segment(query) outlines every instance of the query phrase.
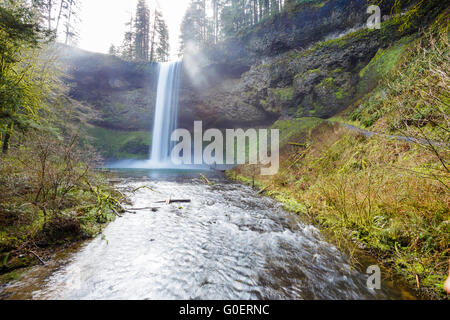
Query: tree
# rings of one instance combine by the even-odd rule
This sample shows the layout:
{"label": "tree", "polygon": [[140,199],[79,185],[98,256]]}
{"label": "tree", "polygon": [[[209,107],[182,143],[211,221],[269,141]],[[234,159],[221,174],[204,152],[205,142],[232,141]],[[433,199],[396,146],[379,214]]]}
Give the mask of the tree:
{"label": "tree", "polygon": [[202,8],[202,1],[192,1],[189,6],[186,12],[182,22],[181,28],[182,32],[180,38],[180,53],[183,53],[185,51],[195,51],[201,48],[205,42],[204,33],[204,16],[203,18],[204,11]]}
{"label": "tree", "polygon": [[125,32],[123,44],[119,50],[115,49],[116,53],[120,52],[122,58],[132,61],[157,61],[164,62],[169,59],[169,34],[167,25],[161,13],[156,9],[155,9],[152,17],[149,8],[144,0],[140,0],[136,8],[135,19],[132,15],[130,20],[125,26],[129,29]]}
{"label": "tree", "polygon": [[156,18],[155,17],[156,25],[156,32],[158,35],[158,45],[156,50],[157,60],[160,62],[165,62],[169,60],[169,47],[170,49],[169,42],[169,34],[167,25],[165,21],[162,16],[163,15],[158,15],[156,20]]}
{"label": "tree", "polygon": [[121,55],[123,59],[128,60],[134,60],[135,55],[134,54],[134,45],[135,33],[133,27],[134,27],[133,22],[134,21],[133,16],[130,16],[130,21],[125,24],[125,26],[129,29],[125,32],[124,37],[124,38],[121,49]]}
{"label": "tree", "polygon": [[77,10],[80,0],[31,0],[31,6],[37,10],[37,16],[40,24],[48,30],[46,31],[52,32],[56,35],[59,35],[61,26],[64,27],[63,33],[64,37],[64,42],[68,44],[74,41],[77,37],[76,28],[75,29],[77,18]]}
{"label": "tree", "polygon": [[111,44],[110,48],[109,49],[109,55],[116,56],[117,54],[117,50],[114,44]]}
{"label": "tree", "polygon": [[65,38],[65,44],[68,45],[69,43],[73,43],[73,41],[78,37],[75,27],[74,27],[77,14],[76,9],[77,2],[74,0],[63,0],[66,4],[66,10],[64,14],[65,20],[65,32],[64,30]]}
{"label": "tree", "polygon": [[161,15],[155,8],[154,14],[154,18],[153,25],[151,33],[151,40],[150,57],[150,61],[152,61],[153,62],[155,57],[156,39],[157,27],[159,18]]}
{"label": "tree", "polygon": [[145,0],[139,0],[137,6],[136,11],[135,26],[134,24],[135,32],[134,42],[135,54],[135,59],[142,61],[149,61],[149,49],[150,25],[150,12]]}
{"label": "tree", "polygon": [[1,63],[0,86],[0,140],[2,144],[2,150],[5,154],[9,150],[10,139],[16,130],[25,130],[29,127],[37,125],[40,119],[39,111],[45,106],[45,100],[55,79],[52,66],[46,58],[41,57],[41,48],[52,39],[50,30],[43,30],[40,24],[40,18],[34,9],[23,0],[2,0],[0,8],[0,59]]}
{"label": "tree", "polygon": [[[53,15],[54,14],[54,10],[57,5],[57,0],[32,0],[32,6],[37,9],[40,14],[40,15],[39,19],[41,24],[47,28],[47,31],[54,31],[52,23],[55,19]],[[60,0],[60,5],[62,6],[64,2],[64,0]]]}

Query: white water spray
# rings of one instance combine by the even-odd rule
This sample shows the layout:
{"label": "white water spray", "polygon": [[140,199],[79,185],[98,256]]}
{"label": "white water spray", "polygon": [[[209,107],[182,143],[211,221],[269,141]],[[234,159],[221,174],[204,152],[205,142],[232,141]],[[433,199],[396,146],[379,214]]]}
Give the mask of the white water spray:
{"label": "white water spray", "polygon": [[179,169],[179,166],[175,166],[171,161],[170,153],[174,145],[170,140],[172,132],[177,129],[178,115],[179,93],[180,78],[182,62],[178,61],[174,62],[159,63],[159,74],[157,86],[157,93],[151,149],[149,151],[149,160],[124,160],[115,162],[108,165],[109,168],[150,169]]}
{"label": "white water spray", "polygon": [[173,146],[170,140],[171,133],[177,128],[179,93],[181,62],[169,62],[167,63],[161,63],[160,66],[157,93],[157,98],[155,108],[155,114],[153,130],[152,144],[150,156],[151,162],[153,164],[162,164],[170,162],[170,153]]}

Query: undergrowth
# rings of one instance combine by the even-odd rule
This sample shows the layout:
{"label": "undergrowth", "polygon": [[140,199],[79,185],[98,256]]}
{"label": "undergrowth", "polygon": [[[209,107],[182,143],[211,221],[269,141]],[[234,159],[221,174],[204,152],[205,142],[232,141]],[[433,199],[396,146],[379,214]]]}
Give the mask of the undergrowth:
{"label": "undergrowth", "polygon": [[326,232],[337,245],[353,254],[352,242],[378,257],[380,262],[404,277],[414,287],[419,286],[417,294],[434,298],[448,298],[443,289],[443,284],[448,274],[450,254],[450,199],[449,195],[450,177],[448,162],[450,158],[448,116],[449,112],[448,11],[439,17],[434,25],[414,41],[408,41],[408,47],[401,46],[402,52],[398,64],[388,70],[383,70],[384,78],[373,91],[361,99],[359,107],[346,119],[345,115],[334,118],[338,122],[349,122],[358,127],[387,134],[393,133],[414,138],[419,143],[410,143],[381,136],[366,137],[362,133],[349,131],[338,124],[322,124],[312,130],[288,125],[281,126],[281,150],[280,169],[277,175],[266,177],[254,175],[259,171],[250,166],[239,166],[230,173],[230,177],[249,183],[284,203],[285,208],[303,216]]}
{"label": "undergrowth", "polygon": [[123,211],[119,201],[124,200],[122,195],[107,184],[105,177],[93,170],[95,151],[80,151],[76,136],[69,139],[59,138],[44,132],[27,133],[20,145],[12,147],[8,154],[0,154],[0,274],[8,274],[1,278],[6,281],[16,278],[17,270],[40,262],[38,256],[45,258],[54,253],[55,248],[70,244],[76,241],[93,237],[101,232],[105,224],[111,221]]}

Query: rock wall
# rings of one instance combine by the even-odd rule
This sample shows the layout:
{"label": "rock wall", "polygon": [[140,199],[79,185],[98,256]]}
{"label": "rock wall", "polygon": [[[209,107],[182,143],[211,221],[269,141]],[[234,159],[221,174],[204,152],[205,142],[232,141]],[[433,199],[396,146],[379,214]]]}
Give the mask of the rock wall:
{"label": "rock wall", "polygon": [[[251,127],[270,124],[277,120],[308,116],[328,118],[347,108],[361,96],[374,88],[382,75],[369,68],[370,62],[391,47],[396,46],[399,40],[409,38],[413,39],[418,30],[425,27],[446,6],[443,2],[435,1],[426,2],[423,8],[424,14],[414,16],[406,30],[399,33],[399,23],[393,19],[383,22],[381,30],[370,30],[362,28],[368,17],[366,0],[310,0],[266,20],[249,30],[212,48],[193,54],[186,54],[184,58],[180,92],[179,126],[190,129],[195,120],[203,120],[206,127],[228,128]],[[133,150],[140,150],[142,157],[150,141],[143,142],[143,131],[150,132],[152,128],[158,71],[157,64],[127,62],[115,57],[64,47],[61,60],[66,65],[67,73],[64,79],[70,88],[70,97],[91,108],[97,116],[87,121],[91,125],[120,134],[124,132],[123,143],[131,148],[109,152],[113,154],[124,150],[127,155]],[[392,4],[392,0],[383,1],[385,15]],[[397,59],[402,50],[394,50]],[[130,138],[129,132],[136,132]],[[102,130],[89,130],[94,133]],[[97,139],[104,139],[99,135]]]}
{"label": "rock wall", "polygon": [[[422,8],[423,14],[414,15],[406,29],[400,32],[400,21],[386,17],[380,30],[368,30],[364,24],[369,16],[366,12],[368,5],[367,0],[337,0],[321,1],[317,0],[298,5],[292,10],[271,18],[257,26],[248,33],[227,41],[212,49],[185,56],[185,76],[182,82],[181,106],[191,117],[199,119],[208,119],[207,124],[218,127],[231,126],[253,126],[280,119],[310,116],[325,118],[335,115],[349,106],[365,93],[372,89],[380,79],[378,73],[369,77],[359,74],[379,52],[395,44],[398,40],[414,34],[431,22],[436,15],[444,8],[445,4],[434,1],[427,2]],[[382,14],[389,13],[393,1],[383,1]]]}
{"label": "rock wall", "polygon": [[158,72],[157,64],[128,62],[113,56],[88,52],[73,48],[64,47],[61,52],[61,61],[65,67],[65,73],[64,80],[70,88],[69,93],[70,97],[91,107],[99,116],[90,120],[91,124],[106,128],[130,131],[145,130],[150,130],[153,122],[157,76]]}

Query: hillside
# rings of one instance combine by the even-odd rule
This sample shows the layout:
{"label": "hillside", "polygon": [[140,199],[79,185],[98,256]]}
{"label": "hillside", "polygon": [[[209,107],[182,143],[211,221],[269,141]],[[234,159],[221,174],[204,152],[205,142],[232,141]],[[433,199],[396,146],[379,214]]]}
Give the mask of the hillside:
{"label": "hillside", "polygon": [[[402,274],[422,297],[446,297],[441,287],[448,273],[447,263],[450,257],[448,246],[450,230],[449,219],[449,179],[448,162],[450,155],[448,127],[449,102],[448,25],[448,10],[437,17],[424,32],[401,37],[380,49],[366,66],[359,71],[358,78],[346,103],[342,104],[343,112],[325,122],[311,122],[301,118],[274,123],[274,128],[281,129],[283,145],[280,173],[273,177],[254,176],[255,168],[244,166],[238,167],[229,176],[255,185],[268,194],[285,203],[285,207],[319,226],[334,241],[351,254],[363,250],[377,256],[393,275]],[[362,31],[317,46],[342,46],[366,32]],[[351,130],[343,122],[365,130]],[[390,23],[383,24],[382,30],[386,30]],[[407,142],[399,136],[409,137]],[[319,98],[327,97],[320,93]]]}

